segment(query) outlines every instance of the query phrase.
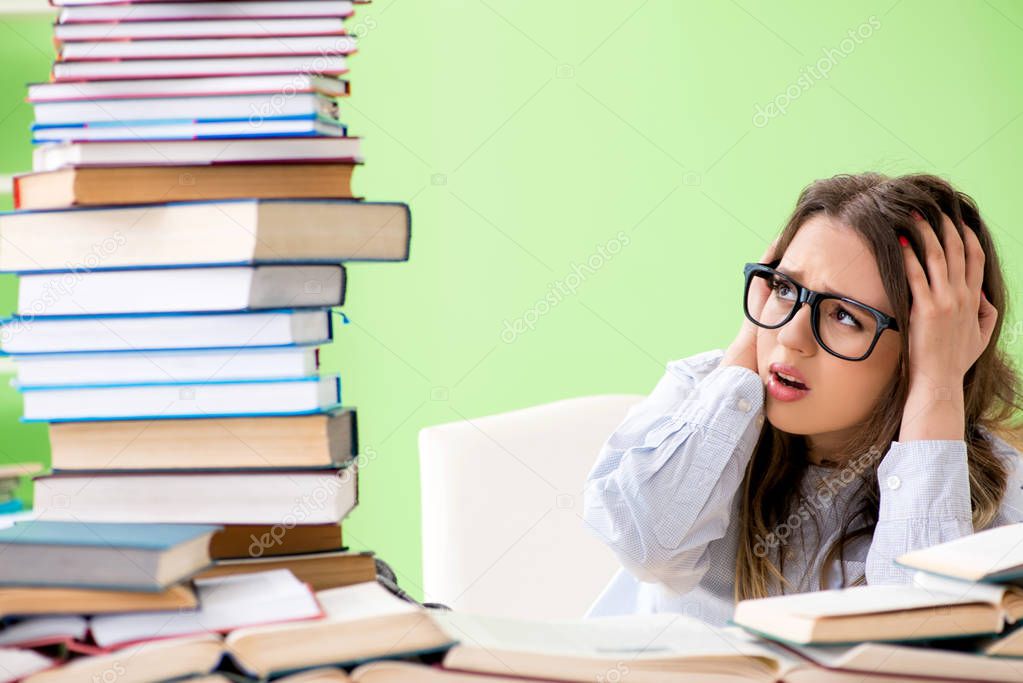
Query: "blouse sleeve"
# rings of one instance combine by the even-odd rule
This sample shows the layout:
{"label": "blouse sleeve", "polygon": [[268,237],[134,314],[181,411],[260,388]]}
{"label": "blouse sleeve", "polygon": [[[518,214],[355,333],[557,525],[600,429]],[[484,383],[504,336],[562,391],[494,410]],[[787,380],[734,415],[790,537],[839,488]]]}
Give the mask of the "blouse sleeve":
{"label": "blouse sleeve", "polygon": [[[895,564],[896,558],[907,552],[945,542],[974,533],[972,514],[966,441],[962,440],[917,440],[904,442],[893,441],[877,472],[880,494],[880,503],[878,521],[866,560],[867,584],[910,583],[913,571]],[[994,452],[1006,463],[1009,474],[1005,494],[993,526],[1023,521],[1022,481],[1019,466],[1019,452],[995,436],[992,442]]]}
{"label": "blouse sleeve", "polygon": [[660,582],[673,591],[684,593],[696,585],[708,569],[708,544],[724,537],[731,519],[734,501],[763,422],[764,387],[758,374],[741,366],[720,366],[724,351],[714,350],[668,364],[667,370],[651,394],[633,408],[603,446],[588,477],[584,498],[584,519],[589,528],[611,547],[624,567],[641,581]]}

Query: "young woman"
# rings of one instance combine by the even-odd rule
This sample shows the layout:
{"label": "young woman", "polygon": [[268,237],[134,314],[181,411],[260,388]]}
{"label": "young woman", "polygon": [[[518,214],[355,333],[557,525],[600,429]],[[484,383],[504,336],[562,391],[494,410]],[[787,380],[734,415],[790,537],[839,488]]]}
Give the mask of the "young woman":
{"label": "young woman", "polygon": [[1008,296],[991,237],[973,201],[934,175],[891,177],[869,173],[820,180],[805,188],[784,230],[757,264],[745,265],[742,329],[727,349],[707,351],[673,362],[650,395],[634,407],[605,444],[589,476],[585,496],[585,523],[613,549],[623,566],[591,608],[590,616],[657,611],[683,612],[721,626],[731,617],[737,599],[852,585],[909,582],[912,575],[892,561],[909,550],[948,541],[994,525],[1023,521],[1023,470],[1018,469],[1020,426],[1009,423],[1020,406],[1020,381],[998,341]]}

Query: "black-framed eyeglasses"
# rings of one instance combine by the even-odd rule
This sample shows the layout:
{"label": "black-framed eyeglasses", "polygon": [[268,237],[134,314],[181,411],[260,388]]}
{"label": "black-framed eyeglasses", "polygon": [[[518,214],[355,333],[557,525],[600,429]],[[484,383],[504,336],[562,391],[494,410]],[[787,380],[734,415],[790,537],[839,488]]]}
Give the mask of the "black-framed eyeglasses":
{"label": "black-framed eyeglasses", "polygon": [[[804,303],[810,306],[811,327],[817,343],[826,351],[842,359],[853,361],[863,360],[869,356],[884,330],[899,331],[897,320],[875,308],[849,298],[808,289],[793,279],[775,269],[780,260],[769,263],[747,263],[744,267],[745,284],[743,302],[744,314],[752,323],[767,329],[779,328],[793,318]],[[750,293],[754,278],[762,278],[768,289],[768,296],[760,313],[751,310]]]}

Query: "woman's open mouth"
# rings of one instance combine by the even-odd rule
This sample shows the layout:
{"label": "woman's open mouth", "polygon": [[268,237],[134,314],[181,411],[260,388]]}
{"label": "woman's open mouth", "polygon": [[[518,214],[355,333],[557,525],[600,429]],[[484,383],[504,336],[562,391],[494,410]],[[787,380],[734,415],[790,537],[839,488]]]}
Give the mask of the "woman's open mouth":
{"label": "woman's open mouth", "polygon": [[781,401],[796,401],[808,395],[810,390],[803,384],[794,380],[787,379],[776,372],[772,372],[767,387],[768,394],[774,398]]}

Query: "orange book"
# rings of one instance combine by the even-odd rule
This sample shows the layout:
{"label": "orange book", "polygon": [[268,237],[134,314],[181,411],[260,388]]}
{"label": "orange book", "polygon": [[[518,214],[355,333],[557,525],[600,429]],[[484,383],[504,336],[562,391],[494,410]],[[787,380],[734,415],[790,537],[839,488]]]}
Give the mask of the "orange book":
{"label": "orange book", "polygon": [[326,198],[352,198],[351,177],[356,163],[239,164],[178,166],[69,167],[56,170],[15,176],[13,193],[16,209],[47,209],[80,206],[122,205],[244,198],[279,199]]}

